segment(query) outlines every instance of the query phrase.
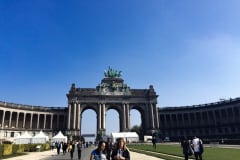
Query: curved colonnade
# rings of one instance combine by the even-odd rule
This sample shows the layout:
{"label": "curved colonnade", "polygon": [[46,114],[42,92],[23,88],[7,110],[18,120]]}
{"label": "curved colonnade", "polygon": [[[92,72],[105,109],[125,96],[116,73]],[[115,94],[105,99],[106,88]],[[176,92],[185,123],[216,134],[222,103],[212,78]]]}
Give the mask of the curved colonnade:
{"label": "curved colonnade", "polygon": [[183,136],[190,137],[197,136],[205,138],[215,139],[230,138],[230,139],[235,138],[240,138],[240,98],[231,99],[207,104],[189,106],[173,107],[158,108],[159,124],[162,137],[169,137],[176,140]]}
{"label": "curved colonnade", "polygon": [[33,135],[34,135],[41,130],[45,132],[50,137],[52,137],[53,132],[65,129],[66,120],[66,112],[67,108],[57,107],[50,107],[36,106],[17,104],[14,103],[0,102],[0,137],[15,137],[19,134],[21,135],[24,131],[28,131]]}

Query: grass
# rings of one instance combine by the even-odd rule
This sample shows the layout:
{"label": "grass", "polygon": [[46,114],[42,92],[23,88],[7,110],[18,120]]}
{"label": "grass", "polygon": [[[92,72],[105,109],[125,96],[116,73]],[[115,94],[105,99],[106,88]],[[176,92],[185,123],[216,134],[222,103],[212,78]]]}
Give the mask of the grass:
{"label": "grass", "polygon": [[[128,145],[129,149],[132,151],[143,153],[149,155],[156,157],[161,158],[168,160],[178,160],[183,159],[182,149],[179,145],[163,144],[159,144],[157,145],[157,149],[155,150],[152,145],[144,144],[140,144],[142,145]],[[205,146],[203,155],[202,155],[204,160],[239,160],[240,154],[240,149],[228,148],[222,148],[210,147],[206,147]],[[194,159],[193,155],[189,158]]]}

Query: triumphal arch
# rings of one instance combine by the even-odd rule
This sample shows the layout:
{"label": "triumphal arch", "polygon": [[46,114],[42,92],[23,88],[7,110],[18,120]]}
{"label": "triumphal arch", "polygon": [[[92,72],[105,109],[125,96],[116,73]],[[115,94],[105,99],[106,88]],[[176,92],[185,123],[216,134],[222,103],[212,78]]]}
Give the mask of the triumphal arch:
{"label": "triumphal arch", "polygon": [[141,116],[143,134],[152,134],[159,128],[158,119],[157,100],[157,96],[152,85],[150,85],[148,89],[132,89],[125,83],[121,76],[121,72],[113,69],[109,67],[107,71],[104,72],[104,77],[99,85],[95,88],[77,88],[73,83],[68,94],[67,93],[68,103],[67,126],[67,131],[76,136],[81,135],[81,120],[82,114],[85,110],[90,109],[95,110],[97,117],[97,134],[104,135],[106,130],[106,113],[109,109],[113,109],[117,111],[119,115],[119,120],[120,132],[126,131],[130,131],[130,110],[134,109],[138,110]]}

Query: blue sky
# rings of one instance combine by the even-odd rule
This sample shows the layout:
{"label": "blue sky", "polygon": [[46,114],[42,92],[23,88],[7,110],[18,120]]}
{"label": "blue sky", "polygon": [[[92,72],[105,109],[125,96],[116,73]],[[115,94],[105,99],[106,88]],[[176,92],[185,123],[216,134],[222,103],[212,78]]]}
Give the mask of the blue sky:
{"label": "blue sky", "polygon": [[69,90],[72,83],[81,88],[93,88],[97,86],[103,77],[104,70],[109,66],[123,72],[123,80],[132,88],[146,89],[151,83],[159,96],[158,101],[158,107],[192,105],[215,102],[222,98],[234,98],[239,97],[240,79],[240,23],[239,19],[240,1],[236,0],[204,0],[200,1],[184,0],[179,1],[159,0],[144,1],[140,0],[118,0],[114,1],[106,0],[101,1],[93,0],[85,1],[75,0],[71,1],[57,0],[27,0],[23,1],[13,0],[1,0],[0,5],[0,89],[0,100],[15,103],[48,106],[67,106],[66,94]]}

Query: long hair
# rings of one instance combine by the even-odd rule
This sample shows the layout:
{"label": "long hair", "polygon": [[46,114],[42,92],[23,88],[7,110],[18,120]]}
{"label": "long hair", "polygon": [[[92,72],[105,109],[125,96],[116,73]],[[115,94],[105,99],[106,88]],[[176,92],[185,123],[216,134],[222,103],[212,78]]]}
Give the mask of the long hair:
{"label": "long hair", "polygon": [[120,149],[119,145],[122,140],[123,143],[123,149],[126,150],[127,150],[126,143],[124,140],[124,138],[118,138],[117,141],[117,146],[116,146],[118,151],[118,149]]}
{"label": "long hair", "polygon": [[96,150],[97,150],[97,153],[100,153],[101,147],[102,144],[105,143],[105,149],[102,151],[105,155],[106,153],[106,142],[104,141],[100,141],[98,144],[98,146]]}

